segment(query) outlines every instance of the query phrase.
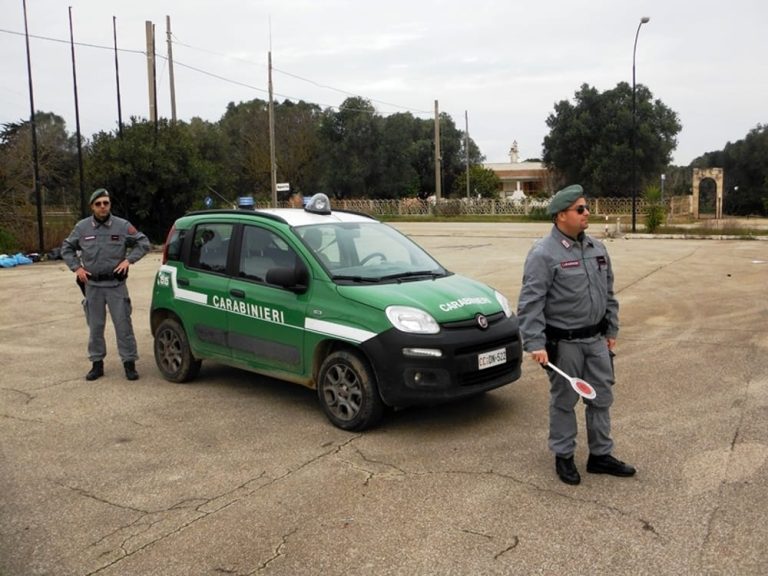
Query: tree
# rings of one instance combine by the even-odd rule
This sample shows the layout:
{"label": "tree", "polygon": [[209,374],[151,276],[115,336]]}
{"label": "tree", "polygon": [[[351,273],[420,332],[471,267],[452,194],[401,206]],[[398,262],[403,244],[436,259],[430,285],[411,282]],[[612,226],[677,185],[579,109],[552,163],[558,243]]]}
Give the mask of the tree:
{"label": "tree", "polygon": [[269,125],[268,102],[257,99],[237,104],[229,103],[226,112],[220,121],[227,147],[225,162],[225,168],[230,175],[230,187],[225,192],[227,196],[255,195],[266,199],[271,197],[271,167],[269,137]]}
{"label": "tree", "polygon": [[[464,132],[458,129],[450,115],[441,112],[440,120],[441,158],[442,188],[447,194],[456,188],[456,183],[459,178],[466,170],[466,157],[464,149]],[[477,164],[481,162],[481,156],[473,141],[470,140],[470,164]],[[431,126],[434,121],[428,121]],[[473,158],[472,152],[477,153]]]}
{"label": "tree", "polygon": [[[473,198],[479,195],[483,198],[492,198],[497,199],[501,188],[501,181],[499,177],[493,170],[487,169],[480,165],[476,164],[469,167],[470,181],[470,193]],[[454,187],[452,191],[452,196],[459,197],[466,196],[466,168],[454,182]]]}
{"label": "tree", "polygon": [[[561,175],[564,183],[581,183],[591,196],[629,196],[634,184],[632,180],[633,150],[632,88],[625,82],[621,82],[613,89],[600,93],[585,83],[575,94],[575,105],[566,100],[558,102],[546,122],[551,131],[544,139],[544,162]],[[636,90],[636,165],[638,181],[641,187],[655,179],[671,161],[671,155],[676,146],[676,136],[681,128],[677,114],[659,100],[653,100],[650,90],[640,84]]]}
{"label": "tree", "polygon": [[308,196],[317,189],[317,175],[319,171],[319,150],[320,144],[318,131],[323,112],[319,106],[301,101],[296,103],[286,100],[275,107],[275,129],[277,176],[279,182],[289,182],[292,191],[285,194],[298,193]]}
{"label": "tree", "polygon": [[325,192],[337,198],[368,198],[376,196],[380,173],[379,152],[379,134],[381,125],[374,108],[367,99],[357,97],[346,98],[337,112],[329,109],[324,113],[319,132],[321,161],[320,188]]}
{"label": "tree", "polygon": [[381,135],[380,140],[381,176],[377,194],[377,198],[390,198],[417,197],[423,188],[422,180],[415,161],[418,155],[416,143],[420,135],[420,121],[408,113],[398,113],[382,119]]}
{"label": "tree", "polygon": [[130,125],[124,127],[122,136],[104,132],[96,134],[88,148],[86,168],[87,180],[92,188],[104,187],[113,192],[113,208],[116,214],[128,218],[155,242],[161,242],[173,221],[193,207],[202,205],[202,199],[207,193],[215,170],[201,155],[193,139],[189,125],[183,122],[171,123],[163,119],[157,124],[132,118]]}
{"label": "tree", "polygon": [[[75,191],[80,188],[75,185],[77,172],[76,139],[67,133],[66,124],[63,118],[55,114],[46,112],[37,112],[35,118],[38,154],[38,172],[44,205],[68,206],[79,213],[79,196]],[[33,170],[31,161],[32,151],[31,124],[27,120],[16,123],[5,124],[0,134],[0,179],[3,189],[19,201],[35,204]]]}
{"label": "tree", "polygon": [[734,215],[757,215],[768,216],[768,125],[759,124],[745,136],[745,138],[734,143],[727,143],[722,151],[710,152],[694,160],[691,166],[700,168],[723,167],[725,176],[724,189],[724,213]]}

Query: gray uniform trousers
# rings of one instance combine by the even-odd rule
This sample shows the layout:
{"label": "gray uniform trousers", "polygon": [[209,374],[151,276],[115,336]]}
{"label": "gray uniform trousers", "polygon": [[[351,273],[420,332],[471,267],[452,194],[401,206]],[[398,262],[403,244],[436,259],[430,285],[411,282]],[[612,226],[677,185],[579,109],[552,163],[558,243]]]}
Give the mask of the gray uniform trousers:
{"label": "gray uniform trousers", "polygon": [[[590,453],[596,455],[611,454],[613,447],[611,432],[610,407],[613,402],[612,387],[614,383],[614,375],[612,361],[604,336],[597,336],[592,338],[576,340],[562,340],[558,342],[557,359],[553,363],[566,373],[572,376],[579,377],[591,384],[597,393],[593,400],[584,399],[588,443]],[[549,411],[550,419],[549,448],[558,456],[571,457],[576,449],[577,423],[575,407],[580,397],[563,377],[553,371],[549,371],[550,389],[550,402]]]}
{"label": "gray uniform trousers", "polygon": [[122,282],[115,286],[100,286],[88,281],[86,285],[85,296],[83,303],[85,315],[90,331],[88,346],[89,358],[91,362],[103,360],[106,355],[106,344],[104,335],[106,320],[106,309],[108,308],[115,329],[118,352],[122,362],[134,361],[138,359],[137,346],[131,319],[132,307],[126,283]]}

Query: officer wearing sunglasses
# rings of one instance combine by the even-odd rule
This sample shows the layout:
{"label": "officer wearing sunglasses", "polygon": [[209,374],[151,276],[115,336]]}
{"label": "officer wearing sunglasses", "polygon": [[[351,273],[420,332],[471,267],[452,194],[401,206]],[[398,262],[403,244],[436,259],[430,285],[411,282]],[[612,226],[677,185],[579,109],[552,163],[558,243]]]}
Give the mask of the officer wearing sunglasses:
{"label": "officer wearing sunglasses", "polygon": [[137,346],[131,319],[132,307],[126,283],[129,267],[145,255],[150,250],[150,241],[127,220],[111,215],[111,197],[107,189],[99,188],[91,194],[90,201],[92,215],[79,221],[69,236],[64,240],[61,251],[62,257],[68,266],[76,275],[84,296],[83,305],[89,329],[88,353],[92,366],[85,379],[94,380],[104,375],[106,309],[108,308],[116,334],[118,352],[123,364],[126,378],[130,380],[138,379],[135,363],[138,357]]}
{"label": "officer wearing sunglasses", "polygon": [[[613,272],[610,259],[604,244],[586,234],[590,211],[581,185],[571,185],[557,192],[548,207],[554,224],[550,234],[536,242],[527,256],[517,311],[525,350],[537,362],[543,366],[550,362],[569,375],[583,379],[593,385],[597,394],[593,400],[584,400],[589,454],[586,467],[588,472],[628,477],[635,475],[635,468],[612,456],[614,444],[611,435],[610,407],[613,401],[614,374],[612,357],[618,331],[618,304],[613,291]],[[549,420],[549,448],[555,455],[555,469],[559,479],[568,484],[579,484],[581,478],[574,461],[577,433],[576,404],[580,398],[565,379],[549,369],[550,393]]]}

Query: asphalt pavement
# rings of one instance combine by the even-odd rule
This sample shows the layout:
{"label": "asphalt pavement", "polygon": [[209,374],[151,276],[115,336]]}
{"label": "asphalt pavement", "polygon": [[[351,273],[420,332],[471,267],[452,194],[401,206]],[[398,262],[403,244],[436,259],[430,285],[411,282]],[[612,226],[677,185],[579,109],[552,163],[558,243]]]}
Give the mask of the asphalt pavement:
{"label": "asphalt pavement", "polygon": [[[479,575],[580,574],[609,575],[763,575],[768,573],[768,276],[768,241],[606,238],[614,265],[621,323],[617,349],[613,429],[617,456],[639,468],[636,477],[625,479],[585,473],[586,437],[581,409],[577,460],[583,483],[574,487],[559,482],[547,444],[547,385],[544,371],[526,359],[521,380],[469,401],[393,412],[375,430],[353,434],[333,427],[324,416],[313,391],[209,362],[194,382],[181,385],[164,381],[154,364],[148,318],[152,285],[161,254],[153,252],[132,268],[129,283],[140,355],[138,382],[126,381],[117,355],[112,326],[107,325],[106,377],[85,382],[87,331],[74,276],[60,260],[0,270],[0,576],[35,575]],[[526,251],[549,225],[404,223],[395,225],[424,246],[448,268],[490,283],[516,303]]]}

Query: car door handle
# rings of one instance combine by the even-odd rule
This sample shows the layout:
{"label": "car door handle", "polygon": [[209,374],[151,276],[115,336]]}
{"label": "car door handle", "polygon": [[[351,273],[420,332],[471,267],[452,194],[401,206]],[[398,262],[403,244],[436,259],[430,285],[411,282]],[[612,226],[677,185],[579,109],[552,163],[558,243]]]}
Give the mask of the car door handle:
{"label": "car door handle", "polygon": [[178,278],[177,281],[178,285],[185,286],[189,286],[190,283],[188,279],[184,278]]}
{"label": "car door handle", "polygon": [[230,295],[237,298],[244,298],[246,293],[242,290],[238,289],[233,289],[231,290],[230,291]]}

